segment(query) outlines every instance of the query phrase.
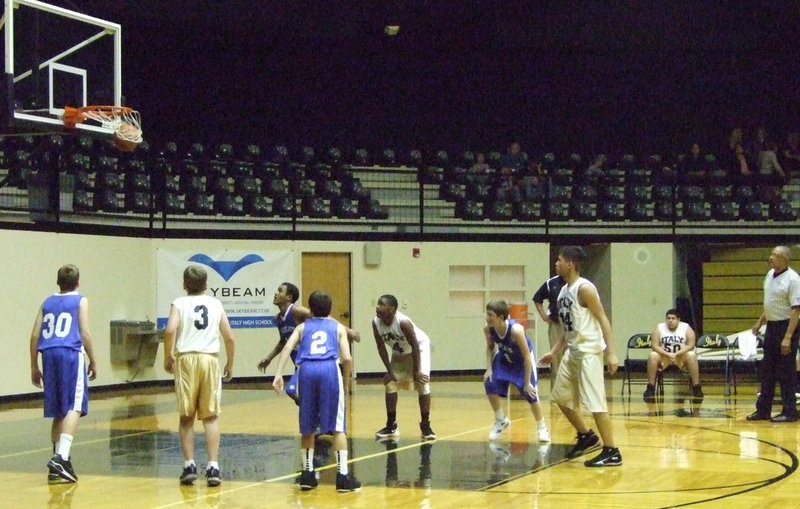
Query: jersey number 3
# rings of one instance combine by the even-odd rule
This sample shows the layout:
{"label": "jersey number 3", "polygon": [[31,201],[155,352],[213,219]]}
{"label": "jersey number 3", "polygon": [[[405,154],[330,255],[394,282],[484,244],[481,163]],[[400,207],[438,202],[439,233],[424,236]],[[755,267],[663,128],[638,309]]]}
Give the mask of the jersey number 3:
{"label": "jersey number 3", "polygon": [[195,328],[199,330],[205,330],[208,326],[208,308],[204,305],[199,305],[194,308],[194,312],[196,313],[197,317],[194,322]]}

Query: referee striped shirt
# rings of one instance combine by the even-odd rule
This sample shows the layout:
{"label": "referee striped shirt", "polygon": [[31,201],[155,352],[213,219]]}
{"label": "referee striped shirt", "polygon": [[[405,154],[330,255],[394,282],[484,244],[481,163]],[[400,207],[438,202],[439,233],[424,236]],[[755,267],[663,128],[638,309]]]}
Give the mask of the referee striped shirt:
{"label": "referee striped shirt", "polygon": [[781,321],[789,319],[793,307],[800,307],[800,275],[791,268],[787,268],[786,270],[776,275],[775,269],[771,269],[767,274],[764,281],[764,310],[766,321]]}

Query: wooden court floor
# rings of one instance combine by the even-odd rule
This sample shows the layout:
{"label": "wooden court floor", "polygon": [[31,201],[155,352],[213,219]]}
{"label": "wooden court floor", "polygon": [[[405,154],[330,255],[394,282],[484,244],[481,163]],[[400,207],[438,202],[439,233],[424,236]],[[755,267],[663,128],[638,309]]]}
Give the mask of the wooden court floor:
{"label": "wooden court floor", "polygon": [[[749,423],[743,418],[753,410],[755,382],[740,382],[736,397],[723,398],[721,386],[705,384],[706,397],[700,406],[693,403],[674,386],[667,386],[665,400],[647,405],[641,400],[642,385],[634,385],[632,398],[620,398],[620,377],[606,380],[615,437],[623,456],[623,466],[597,469],[583,467],[583,459],[565,460],[564,453],[574,439],[574,431],[547,397],[549,381],[540,380],[545,412],[554,442],[539,445],[529,409],[522,399],[508,400],[512,425],[506,436],[490,444],[487,435],[493,418],[480,379],[433,379],[432,425],[439,439],[424,444],[419,437],[416,393],[405,391],[400,394],[398,417],[401,436],[396,443],[374,441],[374,432],[384,425],[383,387],[375,381],[356,382],[349,404],[351,468],[364,485],[360,493],[337,494],[334,489],[335,457],[324,440],[316,442],[315,455],[320,468],[320,487],[301,493],[294,481],[299,462],[296,406],[289,400],[272,392],[266,384],[249,384],[226,388],[223,397],[221,464],[224,482],[220,488],[207,488],[200,479],[191,489],[178,485],[181,464],[174,396],[167,388],[94,397],[90,403],[90,414],[82,420],[71,452],[79,483],[48,485],[45,465],[50,456],[49,421],[42,418],[40,403],[0,408],[0,479],[4,487],[0,500],[1,508],[126,508],[411,507],[531,507],[794,507],[800,492],[797,455],[800,439],[800,424]],[[201,428],[198,424],[197,449],[199,466],[206,462]]]}

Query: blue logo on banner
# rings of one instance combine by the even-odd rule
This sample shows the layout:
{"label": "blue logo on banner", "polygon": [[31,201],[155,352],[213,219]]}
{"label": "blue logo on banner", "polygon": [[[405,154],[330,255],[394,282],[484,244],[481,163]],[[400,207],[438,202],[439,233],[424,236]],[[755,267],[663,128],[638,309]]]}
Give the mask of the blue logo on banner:
{"label": "blue logo on banner", "polygon": [[196,262],[210,267],[227,281],[238,271],[243,268],[254,263],[263,262],[263,258],[255,254],[249,254],[237,261],[216,261],[204,254],[196,254],[189,258],[189,261]]}

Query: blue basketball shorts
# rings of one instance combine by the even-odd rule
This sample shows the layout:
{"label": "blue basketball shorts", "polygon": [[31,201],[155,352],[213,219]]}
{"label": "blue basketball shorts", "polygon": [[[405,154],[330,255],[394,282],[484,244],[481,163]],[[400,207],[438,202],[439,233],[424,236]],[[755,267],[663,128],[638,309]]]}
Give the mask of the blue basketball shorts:
{"label": "blue basketball shorts", "polygon": [[82,417],[88,413],[88,380],[83,352],[71,349],[58,347],[42,350],[43,383],[44,391],[44,418],[63,418],[70,411],[78,411]]}
{"label": "blue basketball shorts", "polygon": [[332,359],[321,361],[304,361],[298,368],[298,382],[297,386],[300,403],[299,415],[300,429],[301,435],[314,433],[318,423],[322,433],[345,432],[345,397],[342,378],[337,361]]}
{"label": "blue basketball shorts", "polygon": [[[524,365],[516,366],[508,365],[501,360],[501,356],[495,355],[492,364],[492,379],[484,382],[486,394],[495,394],[503,397],[507,397],[509,385],[514,385],[522,396],[530,403],[538,402],[538,398],[531,397],[526,394],[524,390]],[[537,375],[535,367],[533,365],[530,381],[533,386],[537,388]]]}

